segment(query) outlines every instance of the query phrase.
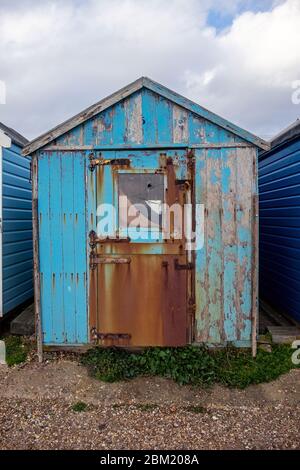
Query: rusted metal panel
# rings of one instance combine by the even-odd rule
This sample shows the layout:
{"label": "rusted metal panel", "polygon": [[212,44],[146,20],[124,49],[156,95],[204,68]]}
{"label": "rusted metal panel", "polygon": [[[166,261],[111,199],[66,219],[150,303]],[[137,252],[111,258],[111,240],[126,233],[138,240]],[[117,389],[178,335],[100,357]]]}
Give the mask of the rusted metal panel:
{"label": "rusted metal panel", "polygon": [[[97,266],[98,286],[98,303],[97,308],[98,314],[96,327],[97,331],[106,334],[121,333],[131,335],[128,339],[128,346],[157,346],[161,345],[176,346],[186,344],[186,276],[184,271],[176,271],[174,261],[174,255],[154,255],[144,254],[142,255],[131,255],[131,262],[123,265],[117,264],[101,264]],[[183,263],[186,256],[181,256]],[[107,345],[104,339],[101,344]],[[116,344],[122,344],[117,340]]]}

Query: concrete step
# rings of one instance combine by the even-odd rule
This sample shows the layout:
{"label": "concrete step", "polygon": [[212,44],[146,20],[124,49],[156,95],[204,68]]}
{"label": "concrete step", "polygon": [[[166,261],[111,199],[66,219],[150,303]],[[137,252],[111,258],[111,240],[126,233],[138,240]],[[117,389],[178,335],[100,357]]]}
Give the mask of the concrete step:
{"label": "concrete step", "polygon": [[29,336],[33,335],[35,330],[34,313],[34,308],[33,304],[29,306],[23,311],[11,322],[10,329],[11,334],[16,335]]}
{"label": "concrete step", "polygon": [[268,330],[269,332],[272,336],[273,343],[280,344],[290,344],[294,342],[292,341],[299,340],[300,340],[300,328],[299,328],[295,326],[268,326]]}

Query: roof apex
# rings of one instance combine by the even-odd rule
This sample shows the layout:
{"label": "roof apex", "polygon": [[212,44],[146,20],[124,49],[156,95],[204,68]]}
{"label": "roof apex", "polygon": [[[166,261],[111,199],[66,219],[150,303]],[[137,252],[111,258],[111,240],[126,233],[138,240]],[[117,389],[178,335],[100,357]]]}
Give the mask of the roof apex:
{"label": "roof apex", "polygon": [[117,91],[93,105],[44,134],[30,142],[23,150],[23,155],[28,155],[43,147],[70,130],[98,114],[104,110],[143,88],[146,88],[154,92],[201,117],[206,119],[219,126],[237,135],[256,146],[265,150],[270,149],[270,144],[260,138],[220,117],[192,101],[175,92],[145,76],[142,76],[135,81]]}

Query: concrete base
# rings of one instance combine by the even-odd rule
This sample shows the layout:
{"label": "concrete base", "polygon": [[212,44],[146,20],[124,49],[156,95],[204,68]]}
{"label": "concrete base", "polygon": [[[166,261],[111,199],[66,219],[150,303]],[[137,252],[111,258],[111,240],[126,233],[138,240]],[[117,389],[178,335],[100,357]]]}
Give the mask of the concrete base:
{"label": "concrete base", "polygon": [[11,322],[10,329],[11,334],[16,335],[29,336],[33,335],[35,331],[34,316],[34,308],[33,304],[29,306],[22,312]]}
{"label": "concrete base", "polygon": [[272,335],[272,339],[273,343],[278,344],[291,344],[296,340],[300,340],[300,328],[298,328],[294,326],[269,326],[268,329],[269,333]]}

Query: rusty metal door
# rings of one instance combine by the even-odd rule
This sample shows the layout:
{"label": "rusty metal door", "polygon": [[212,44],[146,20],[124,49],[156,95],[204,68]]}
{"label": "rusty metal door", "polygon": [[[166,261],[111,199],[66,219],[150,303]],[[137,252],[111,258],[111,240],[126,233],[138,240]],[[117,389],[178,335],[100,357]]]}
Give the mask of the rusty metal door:
{"label": "rusty metal door", "polygon": [[186,149],[163,152],[141,151],[132,152],[122,151],[105,151],[91,157],[90,171],[94,171],[96,188],[97,220],[96,228],[89,233],[90,255],[90,319],[91,339],[104,346],[177,346],[184,345],[191,341],[193,319],[187,306],[193,305],[193,263],[186,239],[186,230],[191,230],[192,218],[191,200],[193,191],[192,156]]}

